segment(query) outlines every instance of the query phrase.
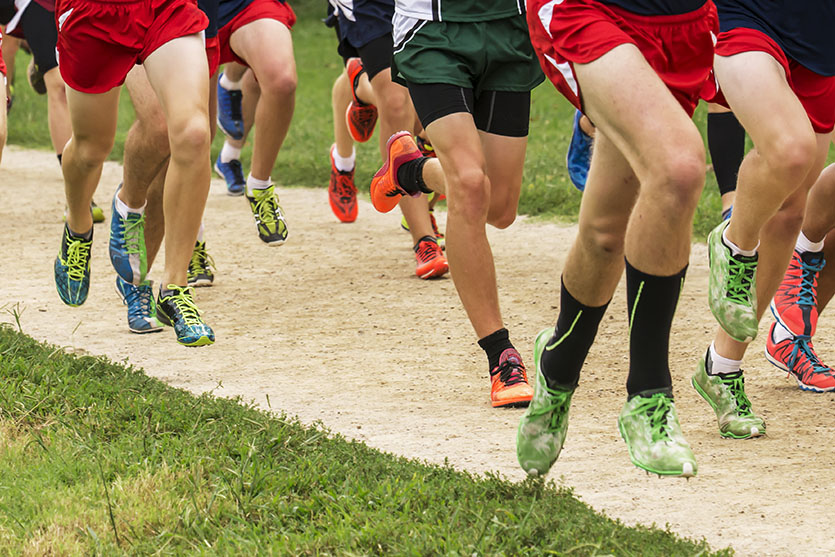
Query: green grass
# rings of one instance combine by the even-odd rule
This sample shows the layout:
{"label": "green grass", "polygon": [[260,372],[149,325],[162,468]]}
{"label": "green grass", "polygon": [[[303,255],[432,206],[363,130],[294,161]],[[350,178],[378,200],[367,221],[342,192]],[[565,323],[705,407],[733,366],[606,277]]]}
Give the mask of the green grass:
{"label": "green grass", "polygon": [[439,554],[709,555],[707,544],[686,541],[658,528],[629,528],[592,511],[565,490],[536,480],[515,484],[492,474],[482,477],[393,456],[231,400],[193,395],[101,358],[73,356],[37,342],[5,325],[0,332],[0,554],[255,554]]}

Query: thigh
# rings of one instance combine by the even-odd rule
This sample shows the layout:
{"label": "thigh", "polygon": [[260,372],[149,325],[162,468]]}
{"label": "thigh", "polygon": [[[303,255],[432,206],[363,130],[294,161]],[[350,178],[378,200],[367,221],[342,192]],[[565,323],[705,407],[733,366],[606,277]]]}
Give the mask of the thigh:
{"label": "thigh", "polygon": [[74,142],[94,145],[97,151],[109,151],[112,146],[116,131],[118,116],[119,89],[113,89],[105,93],[97,94],[84,93],[67,87],[67,97]]}
{"label": "thigh", "polygon": [[295,64],[292,40],[289,28],[283,23],[275,19],[264,18],[250,22],[233,31],[230,37],[229,42],[232,51],[245,62],[255,72],[256,78],[260,80],[269,73],[278,72],[295,75]]}
{"label": "thigh", "polygon": [[149,80],[144,66],[135,66],[127,76],[125,84],[135,111],[136,119],[144,123],[155,121],[164,121],[164,115],[159,101]]}
{"label": "thigh", "polygon": [[202,114],[208,119],[209,78],[203,41],[199,35],[192,35],[171,40],[157,49],[145,59],[144,64],[148,80],[157,95],[170,128],[173,123],[179,120],[186,120],[197,114]]}

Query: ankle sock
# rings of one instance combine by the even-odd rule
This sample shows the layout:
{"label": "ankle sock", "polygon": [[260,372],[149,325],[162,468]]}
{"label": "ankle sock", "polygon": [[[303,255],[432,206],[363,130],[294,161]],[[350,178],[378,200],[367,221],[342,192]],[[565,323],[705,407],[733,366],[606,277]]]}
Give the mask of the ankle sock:
{"label": "ankle sock", "polygon": [[429,189],[424,182],[422,170],[428,159],[427,157],[422,157],[406,162],[399,167],[397,173],[397,179],[401,188],[411,195],[415,195],[419,193],[425,193],[430,194],[434,191]]}
{"label": "ankle sock", "polygon": [[708,350],[710,355],[711,365],[708,371],[708,375],[720,375],[740,372],[742,360],[736,360],[724,357],[718,354],[715,347],[715,342],[712,342]]}
{"label": "ankle sock", "polygon": [[238,91],[242,89],[241,81],[231,81],[224,72],[219,79],[219,83],[221,87],[227,90],[231,91],[236,90]]}
{"label": "ankle sock", "polygon": [[122,201],[118,194],[115,197],[115,207],[117,211],[122,218],[127,218],[127,212],[133,213],[144,214],[147,201],[141,208],[132,208]]}
{"label": "ankle sock", "polygon": [[744,250],[728,239],[726,235],[728,227],[725,227],[722,236],[722,240],[725,245],[731,250],[733,254],[739,256],[752,257],[756,255],[759,247],[761,243],[758,242],[756,247],[752,250]]}
{"label": "ankle sock", "polygon": [[355,166],[356,149],[352,146],[352,153],[347,157],[342,157],[334,145],[332,152],[335,168],[341,172],[349,172],[354,170]]}
{"label": "ankle sock", "polygon": [[824,240],[817,242],[813,242],[801,231],[796,242],[795,249],[802,254],[808,252],[822,252],[824,247]]}
{"label": "ankle sock", "polygon": [[502,353],[507,349],[513,347],[509,340],[509,333],[506,328],[502,328],[479,340],[478,344],[485,352],[488,358],[488,364],[491,371],[499,365],[499,360]]}
{"label": "ankle sock", "polygon": [[255,178],[250,174],[247,179],[246,186],[246,191],[248,196],[253,197],[253,190],[263,190],[269,188],[272,184],[272,179],[262,180]]}
{"label": "ankle sock", "polygon": [[225,141],[221,150],[219,159],[223,163],[228,163],[232,160],[240,160],[241,153],[242,149],[230,145],[228,141]]}

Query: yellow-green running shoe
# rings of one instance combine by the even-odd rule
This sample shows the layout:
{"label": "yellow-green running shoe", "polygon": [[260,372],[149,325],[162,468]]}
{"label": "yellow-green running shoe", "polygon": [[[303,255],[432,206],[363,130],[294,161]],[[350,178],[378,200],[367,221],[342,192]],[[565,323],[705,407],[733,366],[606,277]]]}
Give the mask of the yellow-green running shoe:
{"label": "yellow-green running shoe", "polygon": [[157,318],[165,325],[174,327],[178,342],[186,346],[201,346],[211,344],[215,341],[215,336],[212,330],[202,319],[193,298],[191,288],[170,284],[164,289],[160,289],[159,297],[157,303]]}
{"label": "yellow-green running shoe", "polygon": [[756,285],[757,255],[751,256],[735,255],[723,241],[722,236],[730,221],[723,221],[710,232],[708,239],[709,271],[709,303],[711,311],[720,325],[731,337],[740,342],[749,342],[756,337],[758,327]]}
{"label": "yellow-green running shoe", "polygon": [[215,266],[213,259],[208,253],[206,249],[206,243],[198,241],[195,245],[188,269],[187,276],[189,286],[200,287],[205,287],[212,286],[214,278],[214,274],[213,270]]}
{"label": "yellow-green running shoe", "polygon": [[63,229],[63,235],[59,253],[54,262],[54,279],[59,296],[64,303],[70,306],[75,307],[82,305],[87,299],[89,288],[91,271],[90,267],[92,240],[92,232],[89,240],[74,236],[70,233],[69,228],[65,225]]}
{"label": "yellow-green running shoe", "polygon": [[524,415],[520,421],[517,432],[517,458],[520,465],[528,474],[533,476],[546,474],[557,459],[563,446],[567,432],[570,403],[574,390],[550,389],[540,367],[541,356],[554,329],[550,328],[541,331],[537,336],[534,347],[534,359],[536,367],[536,377],[533,397]]}
{"label": "yellow-green running shoe", "polygon": [[258,233],[261,240],[269,245],[279,246],[285,242],[288,236],[286,220],[273,184],[268,187],[263,189],[253,189],[253,196],[246,195],[255,220]]}
{"label": "yellow-green running shoe", "polygon": [[632,396],[627,400],[618,419],[618,424],[621,435],[626,443],[632,461],[634,465],[649,472],[661,475],[671,475],[687,477],[696,475],[697,467],[694,455],[681,431],[672,396],[668,392],[647,391]]}
{"label": "yellow-green running shoe", "polygon": [[767,432],[764,420],[754,414],[744,389],[744,378],[741,370],[735,373],[716,375],[710,375],[706,372],[712,367],[709,350],[704,359],[699,361],[698,368],[691,380],[693,387],[708,403],[713,409],[717,417],[721,437],[745,439],[761,436]]}

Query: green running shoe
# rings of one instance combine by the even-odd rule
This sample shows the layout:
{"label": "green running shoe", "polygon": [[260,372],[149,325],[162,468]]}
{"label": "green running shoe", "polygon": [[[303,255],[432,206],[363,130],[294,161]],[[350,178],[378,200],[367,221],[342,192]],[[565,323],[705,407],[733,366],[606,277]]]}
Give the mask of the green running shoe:
{"label": "green running shoe", "polygon": [[618,419],[620,433],[627,445],[632,462],[638,467],[655,474],[689,477],[696,475],[697,467],[694,455],[681,431],[672,396],[665,392],[646,391],[633,396],[628,399]]}
{"label": "green running shoe", "polygon": [[691,381],[694,388],[708,403],[713,409],[717,417],[721,436],[726,438],[745,439],[760,436],[766,434],[766,427],[764,421],[753,413],[750,402],[744,391],[744,379],[742,371],[728,374],[716,375],[710,375],[706,372],[712,368],[709,350],[704,359],[699,362],[698,369],[692,377]]}
{"label": "green running shoe", "polygon": [[720,325],[731,337],[740,342],[749,342],[756,337],[758,328],[756,284],[757,255],[751,256],[734,255],[731,250],[723,241],[722,236],[730,221],[724,221],[711,231],[708,238],[709,268],[709,303],[711,311]]}
{"label": "green running shoe", "polygon": [[540,332],[536,338],[534,350],[534,360],[536,364],[536,378],[533,398],[520,422],[517,433],[517,458],[521,467],[531,476],[545,475],[559,456],[566,437],[570,404],[574,389],[568,390],[550,389],[540,367],[541,356],[554,329],[550,327]]}
{"label": "green running shoe", "polygon": [[92,241],[92,229],[89,240],[71,234],[69,228],[65,225],[60,249],[54,263],[54,279],[59,296],[64,303],[72,307],[78,307],[86,301],[89,290],[91,270],[90,266]]}
{"label": "green running shoe", "polygon": [[178,342],[186,346],[201,346],[211,344],[215,341],[215,336],[212,330],[202,319],[198,309],[193,300],[191,288],[169,284],[166,289],[161,289],[157,303],[157,318],[165,325],[174,327]]}
{"label": "green running shoe", "polygon": [[91,203],[91,211],[93,218],[93,223],[100,223],[105,221],[105,215],[103,209],[97,205],[93,200]]}
{"label": "green running shoe", "polygon": [[279,246],[285,242],[288,236],[286,221],[273,184],[267,188],[263,189],[254,189],[252,198],[247,192],[247,196],[255,221],[260,239],[269,245]]}
{"label": "green running shoe", "polygon": [[188,285],[196,287],[205,287],[212,286],[214,278],[214,274],[213,270],[215,266],[213,259],[208,253],[206,249],[206,243],[198,241],[195,245],[188,269],[187,275]]}

